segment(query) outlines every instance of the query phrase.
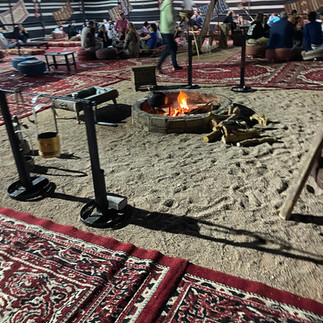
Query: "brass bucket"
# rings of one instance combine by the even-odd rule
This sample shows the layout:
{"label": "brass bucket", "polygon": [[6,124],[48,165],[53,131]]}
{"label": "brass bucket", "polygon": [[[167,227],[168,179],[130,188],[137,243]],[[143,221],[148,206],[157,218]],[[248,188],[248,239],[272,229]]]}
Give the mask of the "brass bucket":
{"label": "brass bucket", "polygon": [[60,142],[58,134],[58,130],[56,118],[56,115],[54,107],[52,105],[51,109],[53,113],[53,119],[54,123],[55,131],[52,131],[42,132],[38,134],[38,127],[37,112],[38,110],[37,105],[34,109],[34,117],[35,121],[36,133],[38,144],[39,151],[38,152],[39,156],[45,158],[52,158],[61,156]]}
{"label": "brass bucket", "polygon": [[59,137],[57,132],[45,132],[38,135],[39,156],[45,158],[50,158],[59,157],[61,154]]}

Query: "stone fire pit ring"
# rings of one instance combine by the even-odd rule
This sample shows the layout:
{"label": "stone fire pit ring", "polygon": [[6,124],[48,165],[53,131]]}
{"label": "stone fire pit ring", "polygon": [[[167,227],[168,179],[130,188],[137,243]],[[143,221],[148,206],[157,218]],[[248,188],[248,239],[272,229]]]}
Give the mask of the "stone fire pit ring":
{"label": "stone fire pit ring", "polygon": [[[148,95],[136,101],[132,107],[132,123],[134,127],[150,132],[169,133],[204,133],[210,131],[209,123],[212,118],[212,113],[217,114],[227,108],[232,104],[232,100],[222,95],[216,94],[210,94],[205,91],[191,90],[181,90],[187,95],[189,103],[204,103],[211,102],[218,103],[219,107],[210,112],[178,116],[174,117],[152,113],[146,112],[155,110],[148,104]],[[168,91],[164,91],[170,103],[176,100],[180,90],[170,90]]]}

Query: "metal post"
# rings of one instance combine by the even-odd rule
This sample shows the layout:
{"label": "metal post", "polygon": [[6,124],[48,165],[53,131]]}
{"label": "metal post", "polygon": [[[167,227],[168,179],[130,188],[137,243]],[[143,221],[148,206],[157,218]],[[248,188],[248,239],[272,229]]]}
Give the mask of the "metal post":
{"label": "metal post", "polygon": [[0,91],[0,101],[1,109],[3,117],[7,131],[12,150],[16,164],[17,169],[22,185],[27,188],[30,188],[32,184],[30,176],[26,169],[26,166],[24,158],[23,153],[19,146],[19,141],[16,135],[14,130],[8,105],[7,104],[5,94],[3,91]]}
{"label": "metal post", "polygon": [[240,26],[240,27],[242,30],[242,41],[241,52],[240,71],[240,85],[238,86],[232,87],[231,90],[235,92],[252,92],[253,90],[251,87],[245,86],[245,79],[244,81],[245,75],[245,68],[246,48],[246,42],[245,29],[246,29],[250,26]]}
{"label": "metal post", "polygon": [[0,91],[0,104],[3,117],[6,127],[9,139],[16,164],[19,176],[19,180],[10,185],[8,189],[8,193],[11,198],[19,200],[27,200],[35,197],[40,195],[47,190],[50,184],[49,180],[46,178],[41,176],[37,177],[30,177],[22,150],[19,145],[19,140],[15,133],[12,122],[4,91]]}
{"label": "metal post", "polygon": [[39,15],[40,21],[42,28],[42,32],[44,39],[45,37],[45,26],[43,20],[42,12],[41,7],[41,0],[37,0],[39,5],[38,10],[39,8]]}
{"label": "metal post", "polygon": [[95,122],[93,113],[92,104],[88,104],[82,103],[83,107],[86,124],[86,128],[88,140],[88,144],[91,162],[91,167],[93,179],[95,199],[96,204],[99,212],[101,212],[106,215],[108,211],[108,203],[106,190],[104,176],[104,171],[100,167],[98,150],[96,134],[95,126]]}
{"label": "metal post", "polygon": [[10,13],[12,22],[12,27],[14,30],[14,24],[15,26],[13,12],[12,11],[12,7],[11,0],[8,0],[9,8]]}

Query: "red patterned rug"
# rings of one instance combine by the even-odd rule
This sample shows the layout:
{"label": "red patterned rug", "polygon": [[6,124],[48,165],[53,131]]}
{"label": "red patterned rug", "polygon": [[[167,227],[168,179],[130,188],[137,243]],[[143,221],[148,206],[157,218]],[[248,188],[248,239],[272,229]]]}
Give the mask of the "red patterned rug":
{"label": "red patterned rug", "polygon": [[[137,59],[100,61],[78,62],[76,71],[73,66],[69,73],[66,67],[59,66],[59,70],[53,70],[46,72],[42,75],[26,76],[22,74],[13,68],[11,62],[12,57],[6,56],[4,60],[0,65],[2,69],[0,75],[0,88],[4,90],[12,90],[16,88],[20,91],[38,94],[46,94],[54,96],[64,96],[72,92],[75,92],[95,85],[103,87],[111,85],[126,79],[130,79],[130,74],[129,67],[140,64],[144,64],[150,61],[145,58]],[[20,118],[26,117],[32,113],[32,108],[35,104],[44,103],[50,105],[50,99],[39,98],[36,103],[32,101],[35,97],[28,95],[23,95],[24,103],[17,104],[16,100],[14,95],[7,95],[7,100],[11,115],[16,115]],[[3,124],[2,116],[0,111],[0,125]],[[37,58],[43,59],[41,56]]]}
{"label": "red patterned rug", "polygon": [[[261,60],[247,60],[245,68],[245,85],[253,87],[262,87],[288,89],[319,90],[323,90],[323,67],[322,62],[302,61],[276,63],[272,63],[266,60]],[[209,84],[235,86],[240,85],[240,77],[241,73],[240,64],[240,60],[236,55],[223,63],[201,62],[197,61],[193,63],[192,74],[193,83],[198,84]],[[183,70],[173,72],[170,64],[165,64],[165,67],[163,68],[164,74],[158,76],[158,81],[162,82],[183,83],[187,80],[187,64],[182,61]]]}
{"label": "red patterned rug", "polygon": [[[131,80],[130,66],[150,64],[156,64],[156,59],[144,58],[121,60],[120,59],[101,61],[78,62],[76,71],[72,66],[71,73],[67,71],[65,66],[38,76],[24,76],[11,66],[11,56],[6,56],[4,61],[0,63],[1,68],[0,79],[1,89],[11,90],[18,87],[21,91],[58,96],[62,96],[94,85],[101,86],[107,86],[125,80]],[[252,60],[248,57],[245,70],[245,85],[253,87],[263,87],[288,89],[323,90],[323,69],[322,62],[296,62],[272,63],[264,59],[258,59]],[[240,85],[240,54],[238,53],[221,63],[201,62],[197,60],[193,62],[192,79],[194,84],[208,84],[234,86]],[[173,72],[171,64],[168,60],[163,66],[164,74],[157,75],[157,82],[182,83],[187,83],[187,62],[179,62],[185,69]],[[24,96],[25,103],[18,107],[13,96],[8,96],[8,102],[11,113],[23,117],[30,115],[34,104],[31,96]],[[69,51],[70,48],[59,48],[58,51]],[[46,103],[45,99],[41,98],[36,103]],[[50,51],[57,51],[57,48],[51,48]],[[3,124],[0,112],[0,125]],[[37,58],[43,59],[43,55]]]}
{"label": "red patterned rug", "polygon": [[323,322],[323,304],[254,282],[241,279],[194,265],[183,259],[166,257],[157,251],[149,251],[108,238],[97,236],[70,226],[64,226],[26,214],[0,208],[0,269],[0,316],[2,321],[9,322],[170,322]]}

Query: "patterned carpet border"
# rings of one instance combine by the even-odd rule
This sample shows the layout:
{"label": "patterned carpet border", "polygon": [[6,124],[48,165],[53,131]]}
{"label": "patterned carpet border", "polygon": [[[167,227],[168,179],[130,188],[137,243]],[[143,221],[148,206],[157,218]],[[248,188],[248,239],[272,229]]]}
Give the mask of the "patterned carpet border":
{"label": "patterned carpet border", "polygon": [[71,226],[65,226],[6,208],[0,208],[0,300],[3,305],[0,311],[0,316],[7,322],[95,322],[99,321],[106,322],[191,322],[195,321],[212,322],[236,321],[263,322],[323,322],[323,304],[282,291],[257,282],[250,281],[194,265],[183,259],[167,257],[155,250],[148,251],[127,243],[81,231]]}

